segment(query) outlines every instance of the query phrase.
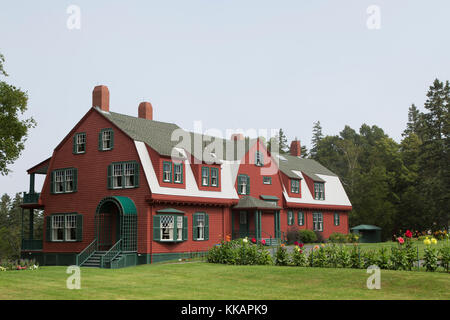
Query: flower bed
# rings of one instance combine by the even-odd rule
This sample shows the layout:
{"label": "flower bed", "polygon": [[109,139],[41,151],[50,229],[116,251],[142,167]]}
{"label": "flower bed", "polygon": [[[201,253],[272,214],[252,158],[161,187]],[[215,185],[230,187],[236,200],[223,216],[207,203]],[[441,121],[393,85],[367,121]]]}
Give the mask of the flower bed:
{"label": "flower bed", "polygon": [[35,270],[39,268],[39,267],[35,260],[33,259],[20,259],[18,260],[0,260],[0,271],[17,270]]}

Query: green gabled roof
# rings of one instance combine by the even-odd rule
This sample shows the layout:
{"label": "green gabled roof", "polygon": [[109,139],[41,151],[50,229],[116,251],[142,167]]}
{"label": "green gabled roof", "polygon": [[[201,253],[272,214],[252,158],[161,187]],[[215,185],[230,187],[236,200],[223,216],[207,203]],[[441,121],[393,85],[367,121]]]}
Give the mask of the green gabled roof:
{"label": "green gabled roof", "polygon": [[270,209],[277,210],[281,209],[277,204],[271,201],[266,201],[249,196],[244,196],[239,200],[238,204],[233,207],[233,209]]}
{"label": "green gabled roof", "polygon": [[350,229],[351,230],[382,230],[381,228],[373,225],[359,225],[357,226]]}
{"label": "green gabled roof", "polygon": [[338,176],[328,169],[323,166],[318,162],[312,159],[298,158],[300,157],[293,156],[286,154],[281,154],[286,160],[279,159],[279,164],[280,170],[290,178],[294,178],[299,179],[300,177],[291,170],[300,171],[305,174],[313,180],[319,182],[323,182],[325,181],[316,175],[321,174],[331,176]]}
{"label": "green gabled roof", "polygon": [[184,214],[184,212],[173,208],[167,208],[165,209],[158,210],[155,212],[160,213],[171,213],[180,214]]}

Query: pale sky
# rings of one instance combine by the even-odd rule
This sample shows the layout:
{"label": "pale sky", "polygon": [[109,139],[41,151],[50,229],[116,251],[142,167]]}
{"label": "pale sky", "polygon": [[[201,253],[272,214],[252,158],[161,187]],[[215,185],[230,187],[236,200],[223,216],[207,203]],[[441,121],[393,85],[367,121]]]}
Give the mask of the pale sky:
{"label": "pale sky", "polygon": [[[201,120],[205,129],[262,129],[283,128],[289,140],[297,137],[309,148],[313,122],[320,120],[325,134],[338,134],[347,124],[358,130],[362,123],[379,125],[398,142],[407,120],[407,108],[413,103],[422,108],[428,88],[434,79],[450,80],[450,18],[450,4],[449,0],[435,1],[392,0],[388,1],[342,0],[338,1],[299,0],[285,1],[244,0],[134,1],[42,1],[4,1],[0,8],[0,51],[6,58],[6,70],[10,75],[6,81],[27,91],[29,95],[28,116],[32,115],[39,124],[30,133],[24,152],[11,168],[13,172],[6,176],[0,176],[0,194],[28,191],[29,180],[26,170],[50,156],[57,145],[91,107],[92,88],[99,84],[108,85],[111,94],[110,111],[137,116],[137,106],[143,99],[153,104],[155,120],[175,123],[184,128],[192,130],[194,121]],[[67,7],[74,4],[81,9],[80,29],[67,29]],[[367,8],[375,4],[380,10],[380,29],[369,29]],[[40,192],[42,177],[35,188]]]}

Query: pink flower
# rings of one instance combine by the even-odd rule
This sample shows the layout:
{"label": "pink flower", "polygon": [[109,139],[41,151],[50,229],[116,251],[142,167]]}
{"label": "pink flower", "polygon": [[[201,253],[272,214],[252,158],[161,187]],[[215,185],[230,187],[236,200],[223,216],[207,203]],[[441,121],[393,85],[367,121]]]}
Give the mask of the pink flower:
{"label": "pink flower", "polygon": [[265,245],[266,243],[266,242],[263,238],[261,241],[261,244]]}
{"label": "pink flower", "polygon": [[299,242],[297,240],[296,242],[295,240],[294,245],[299,246]]}
{"label": "pink flower", "polygon": [[401,237],[397,238],[397,239],[399,243],[399,244],[403,244],[404,243],[404,239]]}
{"label": "pink flower", "polygon": [[408,229],[405,233],[405,235],[407,238],[411,238],[412,236],[412,232],[409,230]]}

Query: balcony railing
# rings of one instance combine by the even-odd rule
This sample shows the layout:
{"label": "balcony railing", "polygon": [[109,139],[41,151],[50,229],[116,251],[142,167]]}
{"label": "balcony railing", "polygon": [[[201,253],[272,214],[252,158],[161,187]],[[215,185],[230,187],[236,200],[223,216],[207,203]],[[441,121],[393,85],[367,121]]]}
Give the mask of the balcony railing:
{"label": "balcony railing", "polygon": [[24,204],[31,204],[38,203],[39,197],[40,197],[40,193],[28,193],[24,192],[23,201]]}
{"label": "balcony railing", "polygon": [[22,243],[21,250],[23,251],[27,250],[34,251],[38,251],[42,250],[43,246],[43,242],[42,240],[38,240],[22,239]]}

